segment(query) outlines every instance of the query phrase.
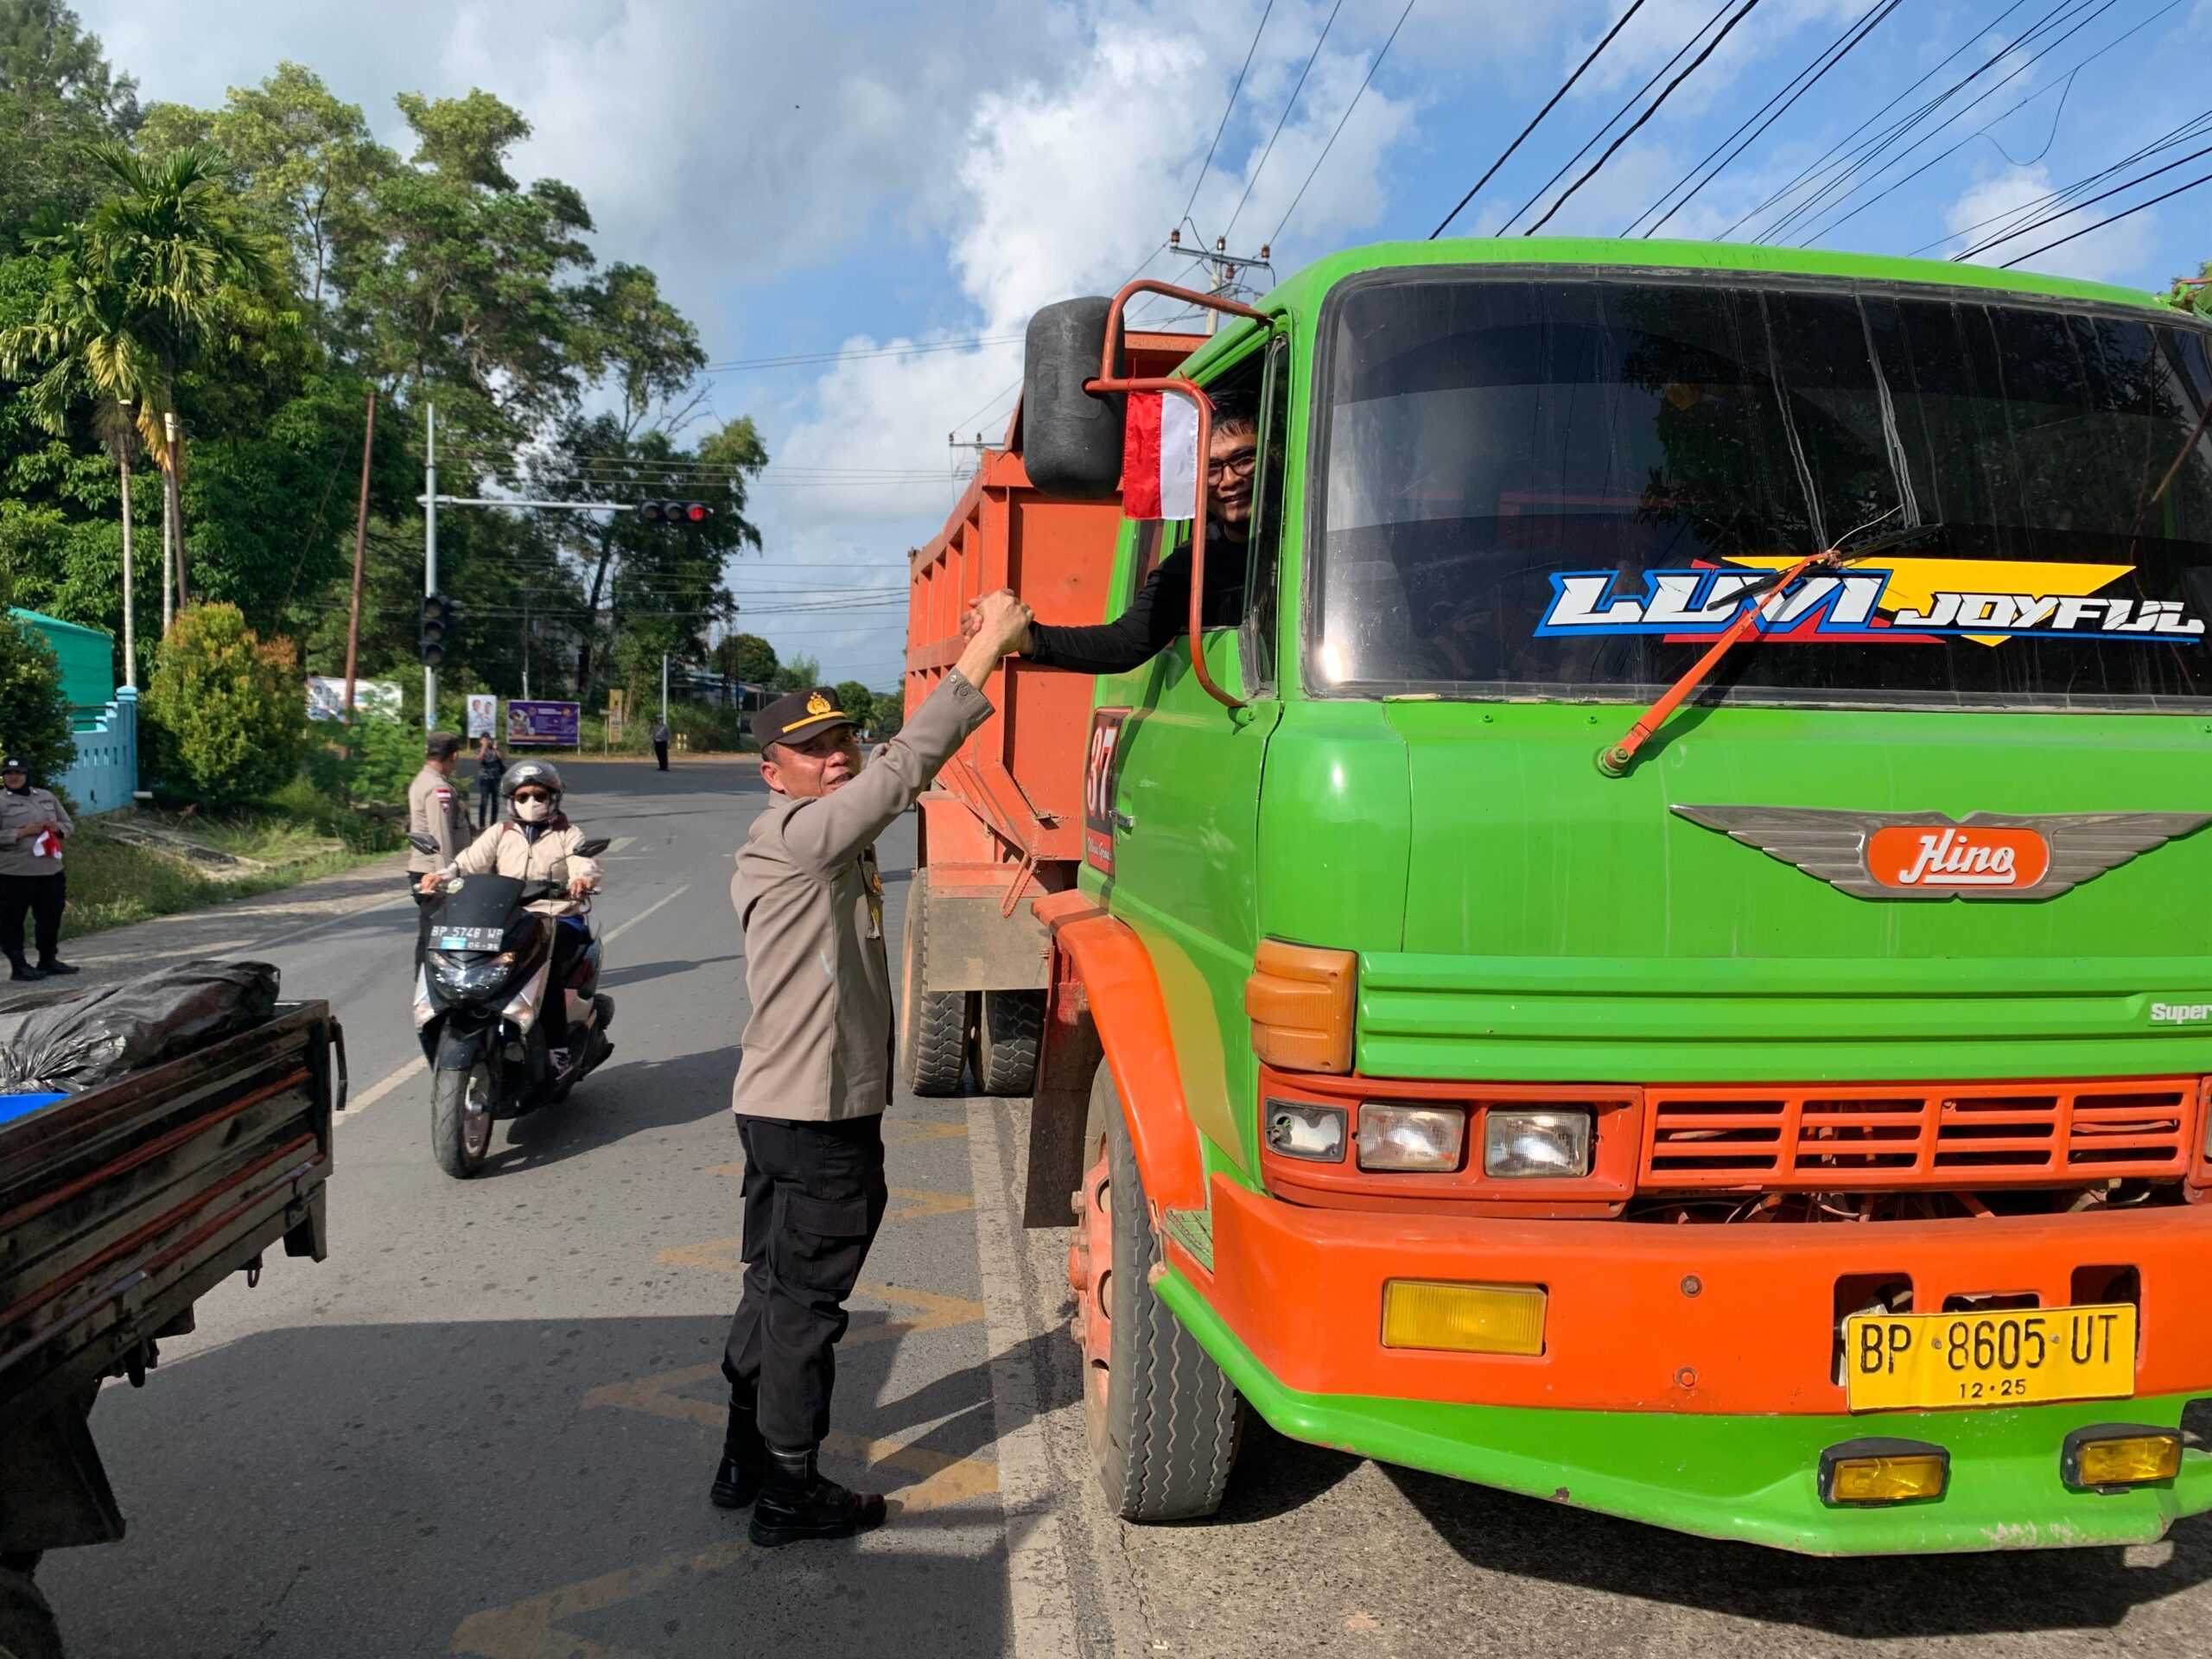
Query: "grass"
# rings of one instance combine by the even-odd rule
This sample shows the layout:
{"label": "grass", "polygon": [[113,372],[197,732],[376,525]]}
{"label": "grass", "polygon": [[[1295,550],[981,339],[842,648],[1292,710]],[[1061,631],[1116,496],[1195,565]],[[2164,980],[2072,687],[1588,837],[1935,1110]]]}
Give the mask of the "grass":
{"label": "grass", "polygon": [[302,779],[264,804],[193,815],[151,810],[127,815],[139,822],[185,835],[216,850],[268,866],[222,880],[213,879],[180,858],[146,845],[127,842],[105,832],[105,817],[81,819],[66,849],[69,900],[63,921],[66,938],[280,889],[380,859],[402,845],[396,829],[319,796]]}

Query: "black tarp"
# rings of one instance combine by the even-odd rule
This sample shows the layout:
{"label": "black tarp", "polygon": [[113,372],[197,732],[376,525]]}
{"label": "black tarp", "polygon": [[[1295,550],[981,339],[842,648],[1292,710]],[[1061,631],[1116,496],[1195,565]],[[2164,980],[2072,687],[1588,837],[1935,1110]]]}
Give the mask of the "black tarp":
{"label": "black tarp", "polygon": [[270,963],[194,960],[159,969],[123,983],[35,998],[0,1011],[0,1092],[84,1091],[168,1062],[268,1020],[276,1010],[280,971]]}

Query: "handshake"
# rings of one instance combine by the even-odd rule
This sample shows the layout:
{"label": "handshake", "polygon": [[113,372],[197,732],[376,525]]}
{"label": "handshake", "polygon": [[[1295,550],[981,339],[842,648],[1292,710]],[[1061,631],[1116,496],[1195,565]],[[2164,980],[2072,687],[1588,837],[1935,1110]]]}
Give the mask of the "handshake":
{"label": "handshake", "polygon": [[1033,613],[1009,589],[1001,589],[972,601],[963,610],[960,631],[964,640],[997,645],[998,657],[1027,650]]}

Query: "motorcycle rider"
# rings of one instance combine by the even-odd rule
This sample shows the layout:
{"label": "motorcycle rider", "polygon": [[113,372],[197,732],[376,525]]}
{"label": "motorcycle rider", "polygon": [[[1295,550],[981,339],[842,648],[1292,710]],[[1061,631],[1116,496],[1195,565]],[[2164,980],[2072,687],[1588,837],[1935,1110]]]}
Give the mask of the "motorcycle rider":
{"label": "motorcycle rider", "polygon": [[[582,924],[567,921],[583,913],[586,897],[598,887],[601,872],[596,861],[575,851],[585,837],[561,810],[565,788],[557,768],[549,761],[532,759],[508,766],[500,781],[511,817],[487,828],[447,867],[423,874],[419,891],[428,896],[457,876],[495,874],[531,882],[550,882],[556,865],[565,861],[568,878],[565,898],[556,893],[531,902],[526,908],[556,920],[551,981],[556,988],[566,986],[569,967],[588,937]],[[567,1065],[566,1000],[563,995],[549,1005],[563,1013],[564,1024],[553,1047],[556,1071]]]}

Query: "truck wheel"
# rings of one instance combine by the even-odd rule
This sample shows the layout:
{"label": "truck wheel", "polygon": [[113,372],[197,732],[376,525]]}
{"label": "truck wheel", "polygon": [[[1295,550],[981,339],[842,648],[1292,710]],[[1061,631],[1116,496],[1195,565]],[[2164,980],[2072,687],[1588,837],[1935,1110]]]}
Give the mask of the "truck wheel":
{"label": "truck wheel", "polygon": [[969,995],[963,992],[931,992],[925,990],[925,883],[918,871],[910,890],[902,951],[902,975],[899,1019],[899,1069],[917,1096],[948,1096],[958,1093],[964,1069],[967,1031],[969,1020]]}
{"label": "truck wheel", "polygon": [[[490,1109],[492,1083],[488,1066],[480,1061],[467,1071],[434,1071],[431,1108],[431,1147],[439,1167],[454,1179],[466,1179],[479,1172],[489,1151],[494,1122]],[[472,1094],[476,1109],[470,1109]]]}
{"label": "truck wheel", "polygon": [[1033,990],[1002,990],[981,993],[975,1070],[983,1092],[995,1096],[1027,1096],[1033,1092],[1044,1017],[1044,993]]}
{"label": "truck wheel", "polygon": [[1108,1503],[1122,1520],[1163,1522],[1205,1516],[1217,1510],[1240,1441],[1243,1402],[1218,1366],[1158,1298],[1148,1275],[1160,1255],[1126,1122],[1109,1067],[1100,1065],[1092,1090],[1093,1121],[1104,1120],[1085,1176],[1078,1242],[1070,1263],[1078,1292],[1077,1330],[1084,1351],[1086,1427],[1094,1467]]}
{"label": "truck wheel", "polygon": [[51,1607],[28,1573],[0,1570],[0,1659],[65,1659],[57,1621]]}

